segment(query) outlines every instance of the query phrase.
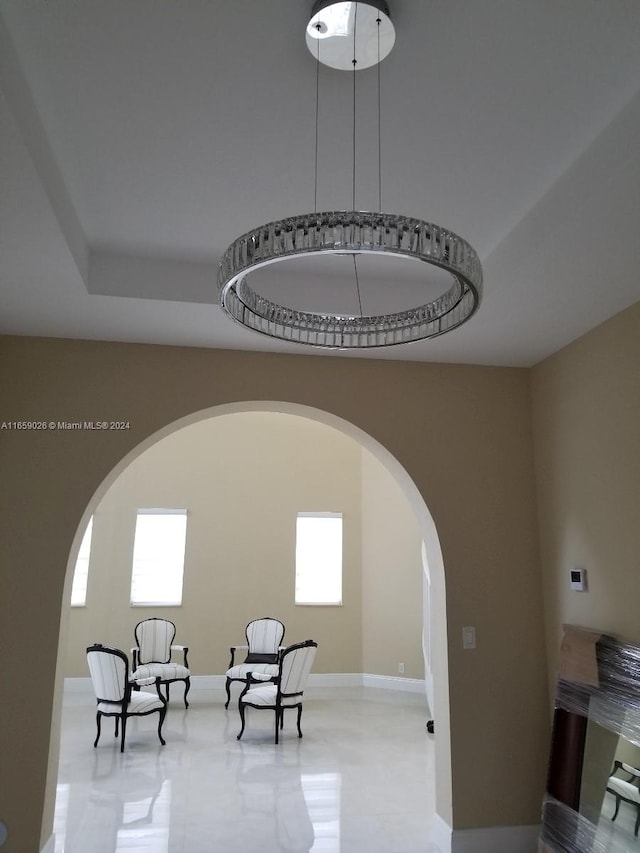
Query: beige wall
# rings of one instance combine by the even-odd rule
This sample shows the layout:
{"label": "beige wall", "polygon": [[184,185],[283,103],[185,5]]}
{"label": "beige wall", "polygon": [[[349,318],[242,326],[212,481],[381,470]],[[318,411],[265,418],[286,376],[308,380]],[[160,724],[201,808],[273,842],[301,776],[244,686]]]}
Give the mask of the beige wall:
{"label": "beige wall", "polygon": [[[446,574],[446,619],[438,612],[438,623],[449,632],[438,637],[434,670],[440,680],[435,709],[438,813],[456,827],[531,824],[539,820],[548,748],[548,705],[535,508],[529,374],[525,370],[393,362],[333,357],[269,355],[243,352],[8,337],[0,339],[0,396],[3,420],[129,421],[128,431],[3,431],[0,437],[0,480],[2,484],[0,633],[2,694],[0,803],[15,849],[29,853],[37,848],[41,815],[45,838],[50,831],[57,744],[53,698],[59,637],[67,563],[81,517],[107,477],[123,468],[135,447],[174,422],[209,408],[259,400],[310,407],[369,437],[398,461],[426,502],[436,527]],[[477,626],[478,648],[462,651],[462,626]],[[504,786],[504,756],[510,756],[510,783]],[[443,578],[438,576],[436,602],[444,602]],[[451,788],[447,782],[450,748]],[[47,779],[49,745],[52,758]]]}
{"label": "beige wall", "polygon": [[[367,451],[362,452],[362,506],[363,528],[362,552],[364,581],[363,586],[363,672],[411,678],[424,678],[425,672],[422,650],[422,591],[421,536],[415,517],[408,511],[406,498],[390,473]],[[405,663],[404,676],[399,676],[398,664]]]}
{"label": "beige wall", "polygon": [[[117,479],[95,510],[86,607],[70,608],[65,676],[87,677],[85,647],[96,640],[128,650],[132,644],[134,625],[151,614],[171,619],[178,627],[177,641],[190,645],[190,665],[195,675],[222,674],[228,666],[230,644],[244,641],[244,625],[255,616],[272,615],[285,622],[287,643],[313,636],[319,643],[315,672],[363,672],[362,602],[372,598],[367,624],[378,621],[364,671],[386,675],[397,674],[397,660],[407,658],[406,676],[423,678],[420,655],[421,607],[417,593],[420,578],[416,555],[420,540],[417,525],[404,495],[383,466],[356,442],[335,429],[305,418],[275,412],[246,412],[216,417],[182,428],[142,453]],[[188,517],[183,604],[173,608],[140,608],[129,606],[130,579],[136,512],[139,507],[187,507]],[[344,514],[343,607],[295,607],[293,596],[296,515],[297,511],[339,511]],[[377,513],[362,513],[362,490],[378,509]],[[366,455],[366,481],[361,480],[361,457]],[[379,562],[385,548],[392,562]],[[361,547],[368,548],[369,559],[363,563]]]}
{"label": "beige wall", "polygon": [[[562,624],[571,623],[621,635],[640,643],[638,604],[640,600],[640,398],[640,305],[635,306],[604,324],[533,369],[533,399],[542,571],[544,590],[550,678],[554,681]],[[570,591],[568,572],[575,567],[587,568],[588,592]]]}

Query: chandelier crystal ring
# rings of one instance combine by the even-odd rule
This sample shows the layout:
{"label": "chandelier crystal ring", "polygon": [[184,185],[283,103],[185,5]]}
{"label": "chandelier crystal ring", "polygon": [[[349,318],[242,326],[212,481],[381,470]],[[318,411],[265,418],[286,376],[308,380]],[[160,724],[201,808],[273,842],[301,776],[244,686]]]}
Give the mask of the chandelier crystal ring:
{"label": "chandelier crystal ring", "polygon": [[[478,308],[482,297],[482,270],[477,254],[465,240],[440,226],[414,218],[378,212],[333,211],[295,216],[261,226],[236,239],[227,249],[220,262],[218,281],[220,305],[229,316],[244,327],[277,339],[331,349],[358,349],[389,346],[423,340],[444,334],[468,320]],[[265,266],[297,257],[319,254],[373,254],[377,253],[408,258],[441,268],[450,274],[452,281],[450,288],[430,301],[395,313],[364,316],[322,313],[300,310],[273,302],[249,285],[249,276]]]}

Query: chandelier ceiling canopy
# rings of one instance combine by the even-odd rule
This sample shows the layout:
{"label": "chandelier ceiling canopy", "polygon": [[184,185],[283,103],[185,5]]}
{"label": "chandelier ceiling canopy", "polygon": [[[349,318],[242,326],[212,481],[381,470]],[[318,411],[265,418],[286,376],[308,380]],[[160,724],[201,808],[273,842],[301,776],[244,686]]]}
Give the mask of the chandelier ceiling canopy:
{"label": "chandelier ceiling canopy", "polygon": [[[376,0],[341,2],[317,0],[306,29],[306,44],[316,60],[316,141],[319,64],[352,72],[354,109],[353,152],[353,210],[324,211],[291,216],[257,227],[234,240],[224,253],[219,265],[218,286],[221,307],[232,319],[247,328],[277,339],[318,347],[344,350],[391,346],[419,341],[445,334],[467,321],[478,309],[482,295],[482,269],[476,252],[465,240],[442,226],[411,217],[381,211],[359,211],[355,209],[355,71],[378,65],[378,101],[380,105],[380,62],[390,53],[396,39],[387,4]],[[250,285],[249,278],[265,267],[303,257],[317,257],[325,255],[352,255],[353,278],[360,309],[359,314],[306,310],[277,303]],[[424,273],[435,267],[448,273],[449,285],[436,296],[407,309],[375,314],[363,314],[357,260],[376,255],[420,262]]]}

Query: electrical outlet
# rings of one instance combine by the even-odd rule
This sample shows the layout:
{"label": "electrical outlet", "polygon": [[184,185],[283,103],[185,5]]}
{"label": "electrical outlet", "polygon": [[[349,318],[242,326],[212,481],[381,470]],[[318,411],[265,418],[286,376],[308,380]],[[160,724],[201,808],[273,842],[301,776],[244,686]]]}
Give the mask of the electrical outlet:
{"label": "electrical outlet", "polygon": [[398,669],[399,673],[403,674],[405,671],[405,666],[402,662],[398,664]]}

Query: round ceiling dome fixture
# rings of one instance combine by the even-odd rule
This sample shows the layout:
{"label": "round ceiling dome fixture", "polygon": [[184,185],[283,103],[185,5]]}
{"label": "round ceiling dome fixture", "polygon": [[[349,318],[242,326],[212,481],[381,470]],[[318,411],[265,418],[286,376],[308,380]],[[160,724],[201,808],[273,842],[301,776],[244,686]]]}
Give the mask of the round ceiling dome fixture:
{"label": "round ceiling dome fixture", "polygon": [[312,9],[312,14],[306,29],[306,44],[314,58],[318,57],[321,63],[339,70],[353,70],[355,61],[355,70],[361,70],[376,65],[389,54],[395,42],[395,29],[390,17],[388,5],[384,2],[376,2],[372,0],[365,2],[335,2],[335,0],[317,0]]}

